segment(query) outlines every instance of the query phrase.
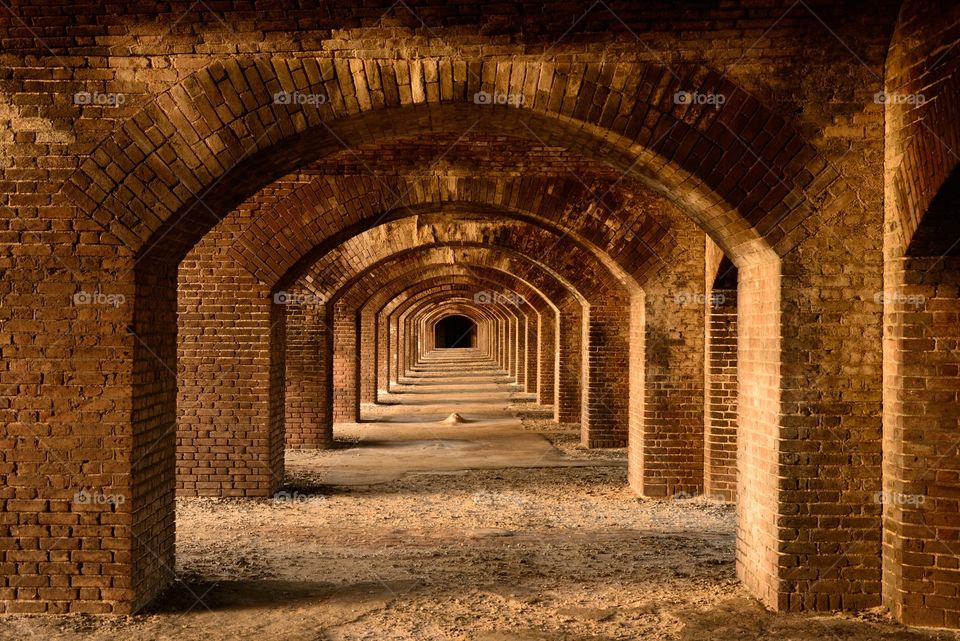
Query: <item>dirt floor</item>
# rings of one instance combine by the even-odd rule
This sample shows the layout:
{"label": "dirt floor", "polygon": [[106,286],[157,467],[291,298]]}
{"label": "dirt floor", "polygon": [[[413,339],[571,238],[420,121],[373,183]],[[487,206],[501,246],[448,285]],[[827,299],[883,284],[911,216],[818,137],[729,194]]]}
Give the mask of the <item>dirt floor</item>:
{"label": "dirt floor", "polygon": [[699,499],[643,500],[627,490],[624,451],[586,451],[579,447],[577,425],[557,425],[493,371],[476,367],[470,374],[439,361],[365,413],[370,422],[337,426],[338,449],[320,452],[287,452],[288,484],[273,500],[179,499],[177,510],[177,572],[180,580],[150,611],[133,617],[0,617],[0,639],[199,639],[210,641],[241,639],[551,641],[627,639],[728,640],[871,640],[958,639],[955,633],[909,630],[891,623],[880,611],[848,615],[773,615],[748,597],[734,576],[734,507]]}

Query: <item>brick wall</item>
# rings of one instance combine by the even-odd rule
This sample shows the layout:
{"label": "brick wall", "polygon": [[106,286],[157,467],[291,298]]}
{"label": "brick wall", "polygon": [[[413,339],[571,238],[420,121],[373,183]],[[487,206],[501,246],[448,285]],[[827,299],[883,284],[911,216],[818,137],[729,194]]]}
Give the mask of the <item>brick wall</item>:
{"label": "brick wall", "polygon": [[285,396],[285,414],[284,427],[285,447],[295,449],[324,449],[332,446],[333,400],[333,386],[328,384],[333,375],[333,336],[329,326],[326,306],[311,296],[312,292],[294,289],[288,292],[290,297],[285,305],[286,351],[284,378]]}
{"label": "brick wall", "polygon": [[957,355],[960,271],[955,244],[960,237],[955,210],[960,199],[960,171],[954,150],[960,142],[957,107],[960,96],[960,61],[954,51],[960,35],[958,6],[947,2],[903,3],[887,60],[885,90],[892,98],[885,106],[886,134],[885,161],[885,273],[883,289],[874,296],[884,312],[883,485],[875,497],[883,509],[883,602],[899,620],[912,625],[960,627],[960,574],[957,515],[958,455],[956,441],[960,403],[960,359]]}
{"label": "brick wall", "polygon": [[[746,1],[678,15],[671,3],[619,3],[587,12],[569,39],[550,47],[583,12],[572,6],[412,3],[431,29],[398,7],[380,21],[388,5],[336,6],[325,12],[290,4],[251,18],[246,3],[217,6],[227,31],[201,7],[177,17],[165,6],[18,5],[0,19],[5,68],[0,94],[2,198],[2,390],[4,464],[68,466],[56,480],[5,469],[3,508],[17,524],[3,527],[3,562],[15,564],[2,587],[4,609],[128,611],[146,601],[165,579],[146,565],[148,553],[170,559],[174,453],[160,435],[179,398],[213,404],[214,415],[180,404],[193,431],[183,436],[211,459],[182,459],[180,469],[212,470],[219,490],[250,494],[267,490],[277,472],[284,332],[269,294],[292,283],[350,235],[392,208],[459,202],[530,217],[610,258],[601,283],[616,265],[643,287],[669,237],[660,217],[689,214],[742,268],[739,338],[740,573],[748,587],[774,608],[819,608],[875,606],[879,595],[879,508],[870,498],[880,487],[880,315],[871,296],[880,289],[882,209],[894,202],[909,202],[886,221],[919,220],[942,181],[920,179],[950,169],[937,145],[906,130],[898,197],[882,201],[883,109],[872,100],[881,78],[898,2],[776,4]],[[321,174],[350,156],[434,160],[435,155],[408,152],[411,139],[442,147],[472,122],[478,137],[450,166],[419,181],[354,175],[344,182]],[[221,264],[191,282],[233,287],[238,297],[177,303],[212,315],[181,331],[178,399],[161,364],[173,364],[172,265],[203,252]],[[92,509],[91,550],[80,550],[54,573],[39,572],[39,563],[63,561],[45,545],[61,536],[60,512],[78,520],[70,499],[81,485],[136,496],[151,508]],[[589,346],[571,304],[560,308],[557,411],[568,417],[582,400],[576,384]],[[932,35],[918,43],[933,53],[952,40],[942,33],[950,7],[907,4],[890,61],[917,49],[913,28]],[[109,283],[128,295],[128,308],[78,310],[68,298],[89,283]],[[478,90],[523,94],[524,109],[486,108],[471,101]],[[927,108],[937,116],[902,118],[948,132],[957,101],[944,99]],[[77,91],[115,91],[126,96],[121,107],[73,104]],[[323,93],[324,107],[273,104],[277,90]],[[724,107],[676,104],[679,91],[725,94]],[[235,309],[251,324],[241,341],[224,339]],[[224,384],[205,389],[204,362],[223,365]],[[234,262],[215,252],[217,230],[247,220],[242,233],[218,238]],[[954,91],[937,64],[918,83]],[[512,143],[509,153],[471,155],[497,137]],[[540,257],[543,245],[527,244],[517,250],[557,266],[570,257]],[[405,39],[404,59],[383,50],[384,36]],[[486,24],[501,30],[496,49],[484,34],[463,38]],[[256,426],[235,430],[250,402],[256,405]],[[133,552],[132,531],[148,533],[148,547]],[[574,166],[587,186],[557,177]],[[601,288],[585,287],[583,301],[596,305]],[[159,262],[122,273],[147,254]],[[157,34],[156,24],[176,24],[173,37]],[[328,160],[318,177],[298,170]],[[445,38],[464,42],[452,60]],[[894,76],[917,65],[889,62]],[[640,49],[630,32],[650,34]],[[485,176],[495,166],[513,179]]]}
{"label": "brick wall", "polygon": [[283,385],[275,376],[276,361],[283,358],[283,347],[275,339],[283,321],[274,317],[272,294],[225,253],[234,232],[226,227],[212,232],[189,253],[180,266],[178,306],[177,489],[180,495],[236,496],[271,496],[282,480],[282,443],[278,443],[275,435],[278,429],[282,435]]}
{"label": "brick wall", "polygon": [[737,494],[737,354],[738,348],[737,319],[737,290],[713,288],[710,292],[706,307],[707,321],[705,376],[704,494],[714,499],[735,502]]}
{"label": "brick wall", "polygon": [[630,446],[637,463],[633,488],[646,496],[671,496],[681,493],[689,495],[699,494],[703,489],[704,396],[703,379],[704,329],[704,292],[703,287],[704,237],[688,220],[671,230],[674,247],[669,265],[665,263],[644,282],[643,314],[634,313],[633,320],[642,322],[640,327],[631,329],[631,333],[642,335],[640,352],[642,356],[637,365],[642,367],[642,385],[637,392],[644,396],[640,408],[633,411],[640,417],[640,425],[634,428],[638,437]]}
{"label": "brick wall", "polygon": [[737,507],[737,576],[750,591],[766,603],[784,607],[779,602],[779,570],[781,563],[777,525],[779,510],[779,494],[778,479],[770,470],[776,468],[780,433],[779,420],[781,398],[779,326],[780,316],[779,284],[780,276],[777,263],[768,263],[741,267],[738,304],[739,331],[738,342],[738,369],[739,393],[738,400],[737,469],[738,502]]}

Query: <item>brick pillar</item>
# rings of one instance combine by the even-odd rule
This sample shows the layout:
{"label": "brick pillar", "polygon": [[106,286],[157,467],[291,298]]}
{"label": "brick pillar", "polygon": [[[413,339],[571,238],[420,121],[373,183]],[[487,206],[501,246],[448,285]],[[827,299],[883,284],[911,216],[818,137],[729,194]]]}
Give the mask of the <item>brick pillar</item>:
{"label": "brick pillar", "polygon": [[515,380],[517,372],[517,340],[518,336],[516,319],[508,314],[505,323],[507,329],[506,336],[506,369],[509,376]]}
{"label": "brick pillar", "polygon": [[[848,250],[831,247],[824,236],[816,236],[807,264],[796,265],[796,257],[784,258],[780,305],[781,359],[769,365],[780,368],[781,409],[778,432],[774,432],[773,453],[753,459],[759,470],[776,462],[776,479],[761,480],[761,487],[778,487],[777,531],[780,566],[777,606],[783,609],[860,609],[880,605],[882,508],[872,499],[882,488],[882,310],[872,298],[882,287],[881,252],[865,249],[853,261]],[[744,350],[740,348],[740,406],[745,405]],[[742,344],[748,315],[741,312],[738,327]],[[876,223],[863,238],[878,239],[881,231]],[[845,264],[842,278],[830,265]],[[745,492],[749,482],[743,481],[737,490]],[[852,206],[847,216],[858,215]],[[803,284],[795,277],[802,272]]]}
{"label": "brick pillar", "polygon": [[360,382],[359,395],[359,402],[369,404],[376,402],[376,396],[378,363],[377,359],[378,341],[376,326],[370,314],[365,314],[356,312],[360,329],[359,340],[359,347],[360,357],[358,373]]}
{"label": "brick pillar", "polygon": [[540,323],[538,339],[538,353],[537,402],[542,405],[553,405],[555,398],[557,339],[556,330],[556,313],[552,308],[547,308],[540,314]]}
{"label": "brick pillar", "polygon": [[230,235],[215,229],[192,249],[180,265],[179,280],[183,285],[178,295],[179,326],[177,365],[178,369],[177,493],[184,496],[271,496],[282,481],[283,379],[282,365],[285,351],[278,342],[282,337],[283,315],[275,308],[271,293],[223,251],[222,240]]}
{"label": "brick pillar", "polygon": [[644,429],[645,425],[644,420],[646,387],[645,386],[645,367],[638,367],[634,365],[645,363],[646,319],[646,294],[640,290],[631,297],[630,308],[630,364],[629,382],[630,388],[628,458],[628,484],[633,491],[642,496],[644,489],[644,459],[643,452],[645,440]]}
{"label": "brick pillar", "polygon": [[[642,381],[643,397],[638,436],[629,444],[636,463],[631,479],[634,490],[645,496],[670,496],[680,493],[695,495],[703,491],[704,417],[703,408],[704,380],[704,318],[706,306],[701,264],[686,262],[686,271],[681,264],[655,281],[645,284],[642,338]],[[634,309],[634,319],[639,311]]]}
{"label": "brick pillar", "polygon": [[707,304],[706,353],[704,463],[704,493],[708,496],[730,502],[736,501],[737,375],[737,293],[735,289],[714,289]]}
{"label": "brick pillar", "polygon": [[402,333],[397,315],[391,314],[388,318],[388,324],[389,328],[388,341],[389,349],[388,354],[389,376],[389,381],[391,385],[398,383],[400,374],[400,360],[402,345],[400,338]]}
{"label": "brick pillar", "polygon": [[390,337],[390,327],[387,315],[381,310],[372,314],[374,324],[376,328],[377,339],[376,361],[377,365],[376,390],[378,400],[381,392],[389,392],[390,384],[390,352],[391,348]]}
{"label": "brick pillar", "polygon": [[145,604],[170,583],[174,561],[174,506],[176,411],[176,270],[167,265],[144,265],[133,273],[133,260],[114,244],[96,245],[97,234],[77,253],[80,234],[70,239],[70,225],[65,225],[56,245],[45,245],[43,234],[35,235],[21,246],[35,250],[7,253],[0,285],[0,435],[3,484],[0,490],[0,613],[104,613],[129,614]]}
{"label": "brick pillar", "polygon": [[525,384],[524,391],[527,393],[536,394],[538,390],[539,362],[539,337],[540,313],[528,306],[527,308],[527,330],[525,338],[525,352],[526,358],[525,371]]}
{"label": "brick pillar", "polygon": [[781,553],[778,517],[780,513],[779,442],[781,434],[780,415],[781,410],[780,369],[781,352],[780,267],[778,263],[771,261],[739,268],[739,338],[738,380],[740,385],[738,403],[738,468],[737,573],[746,588],[770,607],[779,607]]}
{"label": "brick pillar", "polygon": [[360,418],[359,388],[360,384],[359,368],[360,360],[358,340],[359,324],[357,313],[342,303],[334,303],[331,318],[334,340],[333,387],[333,423],[348,422],[358,422]]}
{"label": "brick pillar", "polygon": [[332,406],[333,336],[327,325],[327,316],[325,307],[305,296],[305,291],[302,296],[293,299],[297,304],[286,304],[286,363],[285,444],[288,449],[323,449],[333,445],[332,419]]}
{"label": "brick pillar", "polygon": [[582,348],[584,355],[581,361],[583,387],[581,391],[581,443],[586,447],[623,447],[627,445],[629,409],[629,307],[620,299],[611,296],[603,300],[592,303],[584,313]]}
{"label": "brick pillar", "polygon": [[583,334],[581,330],[583,315],[580,303],[575,299],[570,297],[560,305],[559,320],[556,326],[557,334],[557,351],[559,355],[556,366],[555,416],[557,421],[563,423],[573,423],[581,421],[581,376],[582,344]]}
{"label": "brick pillar", "polygon": [[517,309],[511,310],[517,314],[517,343],[516,380],[522,391],[526,389],[527,381],[527,337],[529,320],[525,313]]}
{"label": "brick pillar", "polygon": [[510,326],[508,322],[501,318],[500,321],[500,344],[498,350],[500,357],[500,368],[509,375],[510,373]]}
{"label": "brick pillar", "polygon": [[960,433],[960,273],[960,257],[888,259],[886,292],[884,298],[886,334],[884,342],[885,378],[884,382],[883,489],[873,500],[883,503],[883,600],[894,616],[905,624],[960,628],[960,518],[957,511],[960,498],[960,469],[957,440]]}
{"label": "brick pillar", "polygon": [[[47,577],[52,594],[44,596],[42,586],[37,592],[38,598],[65,597],[82,600],[69,606],[70,611],[105,612],[133,612],[146,605],[174,579],[175,486],[179,472],[176,465],[177,439],[177,269],[148,259],[136,267],[136,292],[132,301],[134,330],[130,440],[132,467],[128,467],[130,490],[125,495],[120,488],[108,488],[113,470],[123,470],[123,459],[111,461],[94,449],[77,448],[62,460],[90,459],[84,466],[93,474],[84,483],[84,495],[93,499],[80,502],[75,495],[72,511],[82,513],[79,522],[69,518],[80,547],[59,558],[43,558],[44,545],[40,541],[37,550],[32,550],[28,540],[18,540],[19,554],[33,553],[37,561],[51,561],[51,575],[64,571],[84,575],[65,580],[61,577]],[[120,446],[125,441],[115,432],[113,436],[104,436],[104,454],[116,456],[119,452],[106,449]],[[120,506],[98,504],[97,496],[116,494],[128,499]],[[231,478],[229,489],[248,490],[241,483],[252,480],[250,472]],[[19,575],[23,585],[17,591],[18,600],[34,589],[25,573]],[[83,605],[84,593],[103,599],[107,603]],[[76,380],[97,378],[80,370],[75,372]],[[72,594],[55,594],[58,588],[70,587]],[[272,492],[272,479],[266,478],[266,492]],[[86,494],[87,482],[92,482],[92,494]],[[111,435],[99,426],[98,434]],[[130,523],[129,531],[120,524]],[[49,550],[61,549],[56,543]],[[110,514],[111,510],[128,514]]]}

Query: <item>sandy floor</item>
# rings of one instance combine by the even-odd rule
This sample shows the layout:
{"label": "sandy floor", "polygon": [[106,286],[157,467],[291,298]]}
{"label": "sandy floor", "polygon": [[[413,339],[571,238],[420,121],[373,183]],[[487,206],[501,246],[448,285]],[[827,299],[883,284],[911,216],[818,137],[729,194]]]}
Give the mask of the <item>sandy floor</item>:
{"label": "sandy floor", "polygon": [[[0,639],[239,639],[557,641],[624,639],[673,639],[723,641],[737,639],[844,640],[960,638],[952,633],[920,632],[893,625],[879,612],[850,615],[772,615],[747,596],[734,577],[734,507],[701,500],[642,500],[628,492],[623,451],[584,452],[577,444],[576,426],[553,424],[515,393],[511,410],[522,410],[523,423],[507,411],[512,389],[488,377],[443,388],[427,373],[368,414],[378,422],[338,426],[338,450],[288,453],[288,484],[276,500],[179,499],[177,512],[179,581],[148,613],[126,618],[64,617],[0,617]],[[456,410],[467,423],[437,423]]]}

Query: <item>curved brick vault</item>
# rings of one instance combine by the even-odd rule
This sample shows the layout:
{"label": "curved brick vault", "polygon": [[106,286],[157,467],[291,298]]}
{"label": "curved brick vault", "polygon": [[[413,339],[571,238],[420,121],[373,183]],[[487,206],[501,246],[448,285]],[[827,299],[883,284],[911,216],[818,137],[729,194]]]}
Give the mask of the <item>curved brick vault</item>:
{"label": "curved brick vault", "polygon": [[885,159],[884,316],[883,485],[883,600],[896,617],[910,624],[960,627],[960,575],[955,544],[957,536],[957,436],[960,424],[956,403],[960,396],[960,356],[957,352],[960,322],[960,228],[956,214],[960,197],[960,118],[960,59],[954,52],[960,39],[960,8],[949,2],[930,6],[912,1],[903,3],[890,47],[883,86],[891,100],[885,112],[886,136]]}
{"label": "curved brick vault", "polygon": [[[340,6],[311,21],[292,8],[269,21],[223,13],[243,28],[206,39],[208,25],[190,25],[180,50],[151,37],[149,24],[163,12],[95,18],[84,35],[58,34],[41,9],[26,18],[55,48],[54,61],[18,27],[2,24],[12,70],[0,90],[0,118],[16,135],[0,137],[4,191],[1,314],[4,510],[1,604],[4,611],[134,611],[148,603],[172,579],[175,493],[269,497],[282,477],[284,447],[326,448],[339,421],[354,421],[417,362],[438,317],[459,312],[477,321],[479,348],[561,422],[580,422],[587,446],[627,446],[631,488],[647,496],[707,492],[738,501],[737,575],[751,593],[776,610],[859,609],[884,604],[906,623],[960,627],[956,540],[957,263],[930,244],[950,235],[957,190],[957,9],[948,3],[880,1],[848,25],[827,2],[803,2],[839,24],[819,42],[820,16],[780,20],[768,2],[745,0],[715,12],[748,11],[760,32],[734,33],[707,19],[688,22],[662,3],[633,3],[616,22],[587,20],[561,45],[571,10],[557,2],[535,20],[524,10],[483,22],[504,9],[465,2],[456,16],[390,27]],[[129,91],[130,103],[116,110],[65,103],[75,90]],[[123,505],[75,505],[80,490],[130,497]],[[927,102],[878,104],[873,95],[928,91]],[[477,92],[523,96],[514,107],[479,104]],[[123,298],[119,305],[79,305],[74,296],[91,292]],[[279,91],[324,96],[322,104],[279,104]],[[84,59],[84,73],[63,81],[60,57]],[[678,92],[725,96],[721,105],[677,101]],[[485,25],[453,52],[447,40],[480,23]],[[412,42],[403,52],[383,48],[398,33]],[[493,294],[519,296],[520,304],[487,303]],[[704,34],[698,46],[681,45],[693,30]],[[660,34],[638,47],[631,32]],[[923,503],[889,501],[889,496],[924,496]],[[27,544],[14,528],[34,528]]]}
{"label": "curved brick vault", "polygon": [[[360,366],[358,370],[361,401],[369,402],[376,401],[377,379],[381,372],[379,355],[386,356],[388,345],[379,346],[377,333],[380,329],[386,338],[386,324],[379,322],[378,315],[390,301],[409,288],[408,284],[415,276],[417,284],[440,284],[439,279],[451,283],[458,279],[463,282],[472,278],[481,283],[487,284],[492,292],[513,292],[536,314],[538,324],[547,324],[546,314],[556,311],[545,294],[505,271],[464,265],[424,265],[414,267],[416,274],[406,272],[389,279],[386,273],[382,274],[371,271],[366,278],[358,281],[343,297],[345,303],[360,315],[360,330],[362,338],[360,345]],[[537,377],[525,376],[527,391],[542,393],[537,387]],[[383,378],[381,388],[388,389],[390,384],[387,376]],[[547,405],[552,401],[552,385],[549,391]],[[363,363],[375,363],[373,369],[364,367]],[[558,292],[554,292],[554,298],[558,297]]]}
{"label": "curved brick vault", "polygon": [[[424,91],[423,83],[445,63],[441,60],[409,62],[378,61],[377,85],[369,86],[370,76],[350,73],[351,62],[318,59],[218,61],[161,95],[100,144],[67,182],[66,191],[79,206],[135,252],[156,251],[157,240],[184,253],[215,221],[210,212],[226,211],[237,193],[251,193],[282,175],[278,172],[343,147],[356,148],[377,135],[417,135],[440,132],[466,133],[463,122],[480,132],[505,133],[587,153],[652,186],[682,205],[735,257],[756,252],[758,236],[786,250],[801,239],[789,236],[814,210],[813,203],[846,192],[836,172],[783,120],[715,71],[693,67],[681,74],[647,65],[587,65],[564,72],[552,64],[528,62],[457,61],[462,77],[451,76],[444,91]],[[479,91],[524,95],[524,109],[507,109],[474,104],[473,95]],[[328,96],[321,107],[277,106],[270,89]],[[672,95],[689,90],[727,95],[725,106],[675,104]],[[744,181],[758,161],[772,170],[775,180]],[[195,193],[204,192],[205,207],[195,207]],[[219,181],[227,167],[237,167]],[[589,98],[606,98],[599,105]]]}
{"label": "curved brick vault", "polygon": [[[355,379],[355,360],[352,353],[356,342],[355,312],[337,303],[340,296],[333,294],[360,278],[364,270],[383,265],[387,256],[395,262],[402,261],[408,252],[418,247],[444,246],[497,248],[518,258],[538,256],[535,262],[568,287],[579,292],[588,303],[586,316],[594,333],[602,332],[601,339],[584,348],[593,354],[594,361],[584,363],[583,376],[601,382],[598,390],[611,390],[590,402],[585,394],[584,441],[596,443],[608,442],[613,438],[625,442],[626,426],[610,422],[618,413],[613,406],[621,396],[624,402],[629,395],[614,388],[616,376],[602,373],[605,351],[614,354],[625,349],[625,342],[619,345],[615,339],[616,331],[607,315],[618,315],[621,322],[630,319],[624,295],[611,292],[608,283],[616,281],[600,267],[598,272],[586,268],[590,263],[589,254],[577,255],[569,244],[537,227],[501,221],[461,219],[448,215],[443,218],[420,217],[387,223],[357,236],[329,253],[308,270],[303,279],[310,282],[304,286],[326,302],[331,314],[328,323],[336,337],[334,355],[348,352],[348,358],[336,359],[340,370],[350,366],[351,372],[343,374],[351,380]],[[336,401],[334,407],[335,418],[347,418],[350,412],[345,408],[339,411]],[[344,401],[356,408],[357,398],[355,392]],[[456,253],[454,259],[461,264],[470,253]],[[625,419],[628,412],[618,412]]]}

